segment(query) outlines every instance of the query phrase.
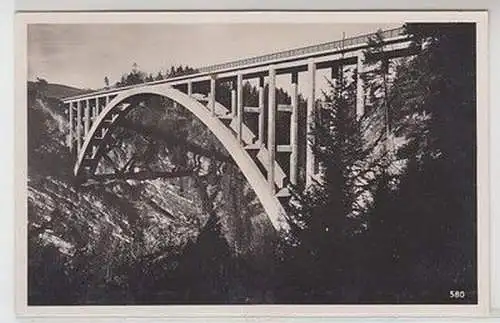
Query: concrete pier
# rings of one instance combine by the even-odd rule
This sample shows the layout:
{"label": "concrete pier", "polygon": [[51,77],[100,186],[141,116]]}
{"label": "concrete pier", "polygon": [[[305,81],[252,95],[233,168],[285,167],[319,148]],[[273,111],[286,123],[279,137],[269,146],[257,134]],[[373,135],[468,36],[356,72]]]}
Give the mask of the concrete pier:
{"label": "concrete pier", "polygon": [[315,171],[315,163],[312,145],[314,144],[311,134],[312,128],[315,121],[315,103],[316,95],[315,97],[316,77],[316,67],[315,62],[311,60],[308,64],[307,80],[309,87],[308,91],[307,108],[307,120],[306,131],[307,135],[306,154],[306,184],[307,186],[312,184],[312,179],[314,175]]}
{"label": "concrete pier", "polygon": [[209,104],[212,116],[214,117],[216,116],[215,105],[215,96],[216,80],[216,76],[214,75],[212,75],[210,81],[210,102]]}
{"label": "concrete pier", "polygon": [[258,103],[259,110],[258,123],[258,140],[261,145],[264,145],[264,129],[265,125],[264,112],[265,105],[264,107],[264,77],[260,76],[262,77],[259,77],[259,81],[258,96],[259,94]]}
{"label": "concrete pier", "polygon": [[269,163],[267,171],[269,176],[267,176],[271,191],[273,193],[275,192],[274,173],[275,160],[276,150],[275,140],[276,120],[276,71],[274,66],[269,66],[269,82],[268,105],[268,141]]}
{"label": "concrete pier", "polygon": [[84,134],[85,136],[88,134],[90,127],[90,102],[89,100],[85,100],[84,117]]}
{"label": "concrete pier", "polygon": [[362,77],[362,75],[364,71],[363,67],[364,61],[364,56],[363,52],[360,52],[357,57],[357,89],[356,112],[356,116],[358,120],[364,115],[365,96],[364,89],[364,83]]}
{"label": "concrete pier", "polygon": [[298,161],[298,98],[298,73],[294,72],[291,76],[292,87],[291,90],[291,101],[292,111],[290,123],[290,144],[291,148],[290,161],[290,184],[297,185]]}
{"label": "concrete pier", "polygon": [[237,130],[238,135],[238,139],[241,144],[242,142],[242,127],[244,114],[243,107],[243,78],[241,73],[237,75],[237,110],[238,132]]}
{"label": "concrete pier", "polygon": [[236,117],[237,113],[237,79],[233,79],[231,83],[231,115],[233,118]]}
{"label": "concrete pier", "polygon": [[82,133],[81,135],[82,125],[82,101],[77,101],[77,120],[76,129],[77,147],[77,151],[79,154],[80,150],[82,141]]}
{"label": "concrete pier", "polygon": [[71,152],[73,149],[73,145],[74,131],[73,127],[74,123],[74,111],[73,113],[74,102],[70,102],[69,104],[68,111],[68,147],[70,150]]}

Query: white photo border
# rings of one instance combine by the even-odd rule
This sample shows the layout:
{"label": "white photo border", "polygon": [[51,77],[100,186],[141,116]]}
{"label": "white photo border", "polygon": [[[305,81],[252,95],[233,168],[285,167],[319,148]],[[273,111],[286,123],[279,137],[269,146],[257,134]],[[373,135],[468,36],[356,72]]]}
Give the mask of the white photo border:
{"label": "white photo border", "polygon": [[[413,317],[472,316],[484,316],[489,314],[490,304],[489,249],[490,236],[489,229],[489,131],[488,104],[489,98],[488,53],[488,16],[486,11],[454,11],[340,12],[256,11],[248,12],[118,12],[18,13],[15,17],[15,168],[15,249],[16,313],[20,316],[26,316],[141,317],[177,317],[182,318],[233,317],[338,317],[409,316]],[[26,109],[27,55],[27,25],[31,23],[175,23],[257,23],[262,21],[280,23],[312,23],[325,22],[346,23],[411,22],[475,22],[477,35],[477,187],[478,259],[477,263],[478,275],[478,305],[267,305],[175,306],[171,305],[159,306],[27,306],[27,250],[26,235],[27,213],[26,196],[27,192]]]}

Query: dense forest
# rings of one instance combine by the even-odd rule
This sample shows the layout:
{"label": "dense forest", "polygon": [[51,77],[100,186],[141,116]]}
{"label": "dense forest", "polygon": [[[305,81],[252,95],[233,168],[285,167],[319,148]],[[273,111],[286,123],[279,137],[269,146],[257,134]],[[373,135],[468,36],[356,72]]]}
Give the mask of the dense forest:
{"label": "dense forest", "polygon": [[[448,24],[406,24],[406,31],[412,38],[415,54],[401,59],[384,60],[383,34],[377,33],[365,51],[365,69],[361,74],[365,93],[363,117],[356,117],[357,71],[349,66],[339,69],[337,79],[321,97],[312,131],[314,135],[313,148],[322,175],[306,188],[304,181],[304,169],[300,169],[301,181],[292,189],[292,199],[287,207],[291,231],[285,238],[274,231],[253,192],[236,166],[228,161],[222,174],[211,167],[221,155],[231,160],[223,147],[198,120],[167,100],[152,99],[146,106],[161,106],[146,117],[132,114],[129,120],[147,123],[154,131],[166,129],[191,143],[183,148],[208,147],[213,153],[206,174],[186,179],[122,182],[91,188],[78,187],[71,179],[72,157],[64,146],[64,125],[55,108],[57,99],[47,94],[47,81],[39,80],[28,88],[28,216],[29,220],[28,283],[29,305],[87,304],[224,304],[247,303],[302,304],[352,304],[477,303],[476,168],[476,33],[474,24]],[[197,72],[191,67],[172,67],[169,73],[154,75],[143,73],[135,63],[131,71],[113,84],[105,76],[103,85],[108,88],[142,83]],[[216,101],[230,107],[230,85],[218,84]],[[247,105],[256,105],[257,89],[247,82],[244,91]],[[278,138],[285,138],[289,128],[285,117],[278,115]],[[169,160],[176,149],[171,142],[158,141]],[[277,89],[278,102],[289,103],[290,97],[283,89]],[[299,157],[303,162],[307,135],[302,131]],[[300,123],[305,123],[305,99],[300,97]],[[464,298],[450,298],[450,291],[464,291]],[[125,139],[129,145],[142,145],[135,139]],[[256,129],[256,120],[248,120],[248,127]],[[208,92],[201,84],[194,92]]]}

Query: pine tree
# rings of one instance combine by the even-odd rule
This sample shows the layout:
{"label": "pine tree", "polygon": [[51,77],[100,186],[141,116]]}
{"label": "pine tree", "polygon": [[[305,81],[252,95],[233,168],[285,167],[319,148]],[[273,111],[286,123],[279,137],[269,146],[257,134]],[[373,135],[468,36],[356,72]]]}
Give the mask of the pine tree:
{"label": "pine tree", "polygon": [[160,70],[157,75],[154,79],[156,81],[164,79],[164,77],[161,72]]}
{"label": "pine tree", "polygon": [[154,78],[150,72],[146,78],[145,77],[145,82],[150,82],[154,81]]}
{"label": "pine tree", "polygon": [[337,84],[330,83],[330,91],[324,94],[324,99],[313,127],[314,144],[313,151],[321,166],[321,178],[302,193],[296,193],[291,218],[293,236],[298,243],[285,250],[285,266],[293,272],[298,271],[304,278],[298,282],[301,293],[295,295],[299,300],[314,302],[328,302],[345,301],[348,296],[343,289],[348,272],[356,263],[356,244],[352,242],[362,228],[363,200],[365,181],[364,161],[370,151],[363,146],[360,125],[355,116],[356,93],[355,95],[356,83],[348,81],[341,69]]}
{"label": "pine tree", "polygon": [[373,268],[383,279],[379,278],[373,289],[385,288],[387,301],[413,302],[421,300],[439,302],[448,301],[447,291],[454,286],[467,286],[469,297],[466,301],[474,301],[476,288],[475,235],[475,198],[474,155],[475,143],[475,32],[473,24],[409,24],[406,31],[413,36],[414,46],[422,49],[415,58],[399,68],[391,94],[393,131],[406,137],[408,143],[398,151],[398,157],[406,162],[404,171],[399,177],[397,186],[391,191],[381,186],[388,184],[381,183],[370,216],[369,243],[376,245],[378,268]]}

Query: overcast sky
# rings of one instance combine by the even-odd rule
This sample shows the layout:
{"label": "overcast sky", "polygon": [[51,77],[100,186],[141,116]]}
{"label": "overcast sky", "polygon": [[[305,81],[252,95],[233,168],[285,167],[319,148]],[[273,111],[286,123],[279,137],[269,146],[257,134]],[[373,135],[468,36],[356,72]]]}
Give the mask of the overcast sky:
{"label": "overcast sky", "polygon": [[386,29],[402,26],[402,24],[224,24],[39,24],[28,25],[28,79],[32,80],[39,76],[51,82],[86,88],[99,88],[104,86],[104,77],[108,76],[112,84],[131,69],[133,62],[137,63],[141,70],[155,74],[160,70],[165,71],[172,65],[186,65],[198,67],[299,47],[341,39],[343,31],[347,37],[374,32],[379,28]]}

